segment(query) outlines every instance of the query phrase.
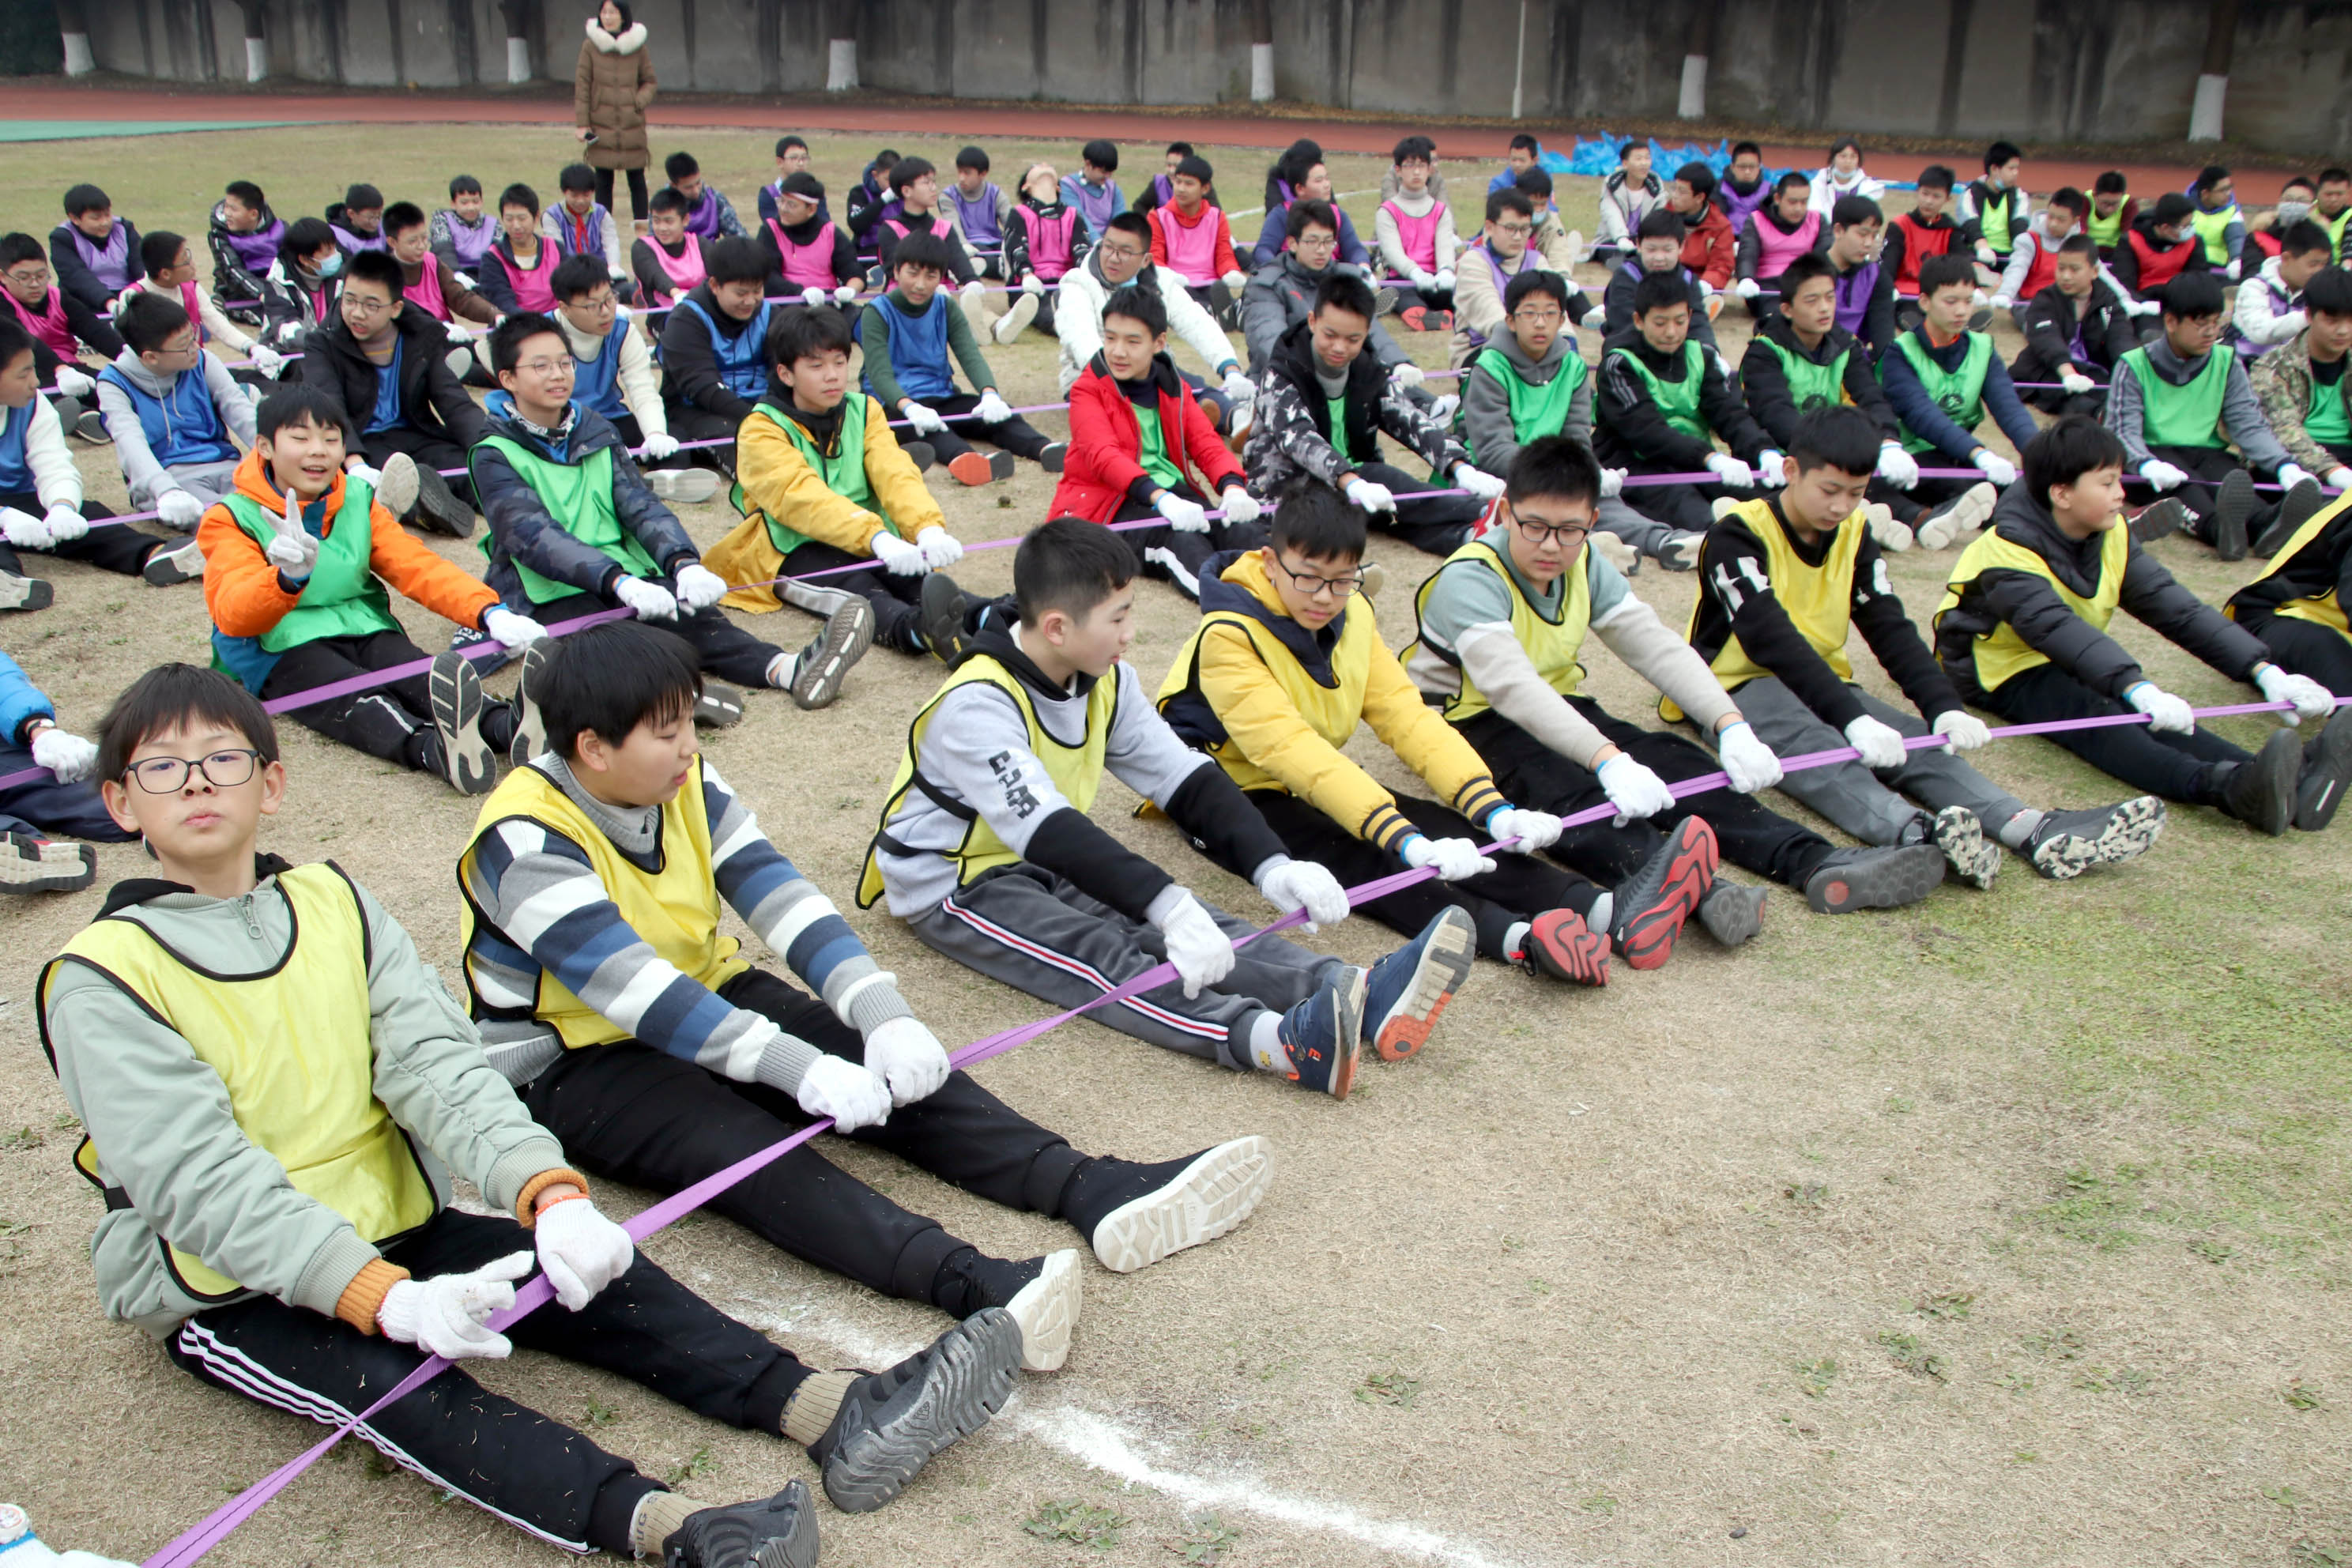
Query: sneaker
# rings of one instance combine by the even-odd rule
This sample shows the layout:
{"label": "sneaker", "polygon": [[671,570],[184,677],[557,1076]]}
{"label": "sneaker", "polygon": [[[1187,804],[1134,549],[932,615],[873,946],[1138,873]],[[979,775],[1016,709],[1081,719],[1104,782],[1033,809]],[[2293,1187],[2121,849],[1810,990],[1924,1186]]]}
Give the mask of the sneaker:
{"label": "sneaker", "polygon": [[1044,471],[1050,474],[1060,474],[1065,471],[1068,443],[1061,441],[1048,443],[1036,458]]}
{"label": "sneaker", "polygon": [[1399,297],[1398,292],[1393,287],[1381,286],[1375,289],[1375,321],[1394,310]]}
{"label": "sneaker", "polygon": [[973,450],[968,450],[949,461],[946,466],[950,476],[969,488],[986,484],[997,476],[991,457]]}
{"label": "sneaker", "polygon": [[1449,392],[1436,396],[1428,411],[1428,417],[1433,422],[1442,426],[1450,425],[1461,405],[1460,395]]}
{"label": "sneaker", "polygon": [[1733,512],[1743,503],[1741,498],[1731,495],[1723,495],[1716,498],[1710,503],[1711,515],[1715,521],[1720,521]]}
{"label": "sneaker", "polygon": [[1433,919],[1412,941],[1372,965],[1367,976],[1361,1037],[1384,1060],[1398,1061],[1415,1054],[1426,1042],[1444,1007],[1470,974],[1475,953],[1475,925],[1465,910],[1450,905]]}
{"label": "sneaker", "polygon": [[1991,888],[2002,859],[2000,845],[1985,837],[1980,819],[1968,807],[1957,805],[1942,808],[1933,818],[1930,832],[1934,843],[1954,872],[1962,880],[1980,889]]}
{"label": "sneaker", "polygon": [[1344,1100],[1351,1090],[1360,1059],[1368,971],[1351,966],[1347,981],[1328,985],[1292,1007],[1280,1017],[1277,1036],[1291,1061],[1290,1080],[1303,1088]]}
{"label": "sneaker", "polygon": [[665,501],[684,504],[700,504],[714,500],[721,487],[721,476],[713,469],[691,467],[679,468],[655,468],[644,473],[646,483],[655,495]]}
{"label": "sneaker", "polygon": [[2303,831],[2319,831],[2328,826],[2342,799],[2348,775],[2352,775],[2352,708],[2338,708],[2304,752],[2297,785],[2293,826]]}
{"label": "sneaker", "polygon": [[0,611],[35,611],[47,607],[54,600],[53,585],[46,580],[0,571]]}
{"label": "sneaker", "polygon": [[1864,909],[1901,907],[1922,900],[1943,881],[1948,865],[1942,851],[1932,844],[1898,847],[1840,848],[1829,855],[1808,879],[1803,890],[1810,906],[1819,914],[1842,914]]}
{"label": "sneaker", "polygon": [[1111,1272],[1130,1273],[1160,1261],[1172,1253],[1214,1240],[1234,1228],[1253,1212],[1270,1184],[1273,1173],[1270,1147],[1263,1137],[1250,1134],[1203,1151],[1163,1180],[1156,1172],[1146,1178],[1150,1184],[1109,1211],[1094,1226],[1088,1240],[1099,1262]]}
{"label": "sneaker", "polygon": [[1360,594],[1369,599],[1377,597],[1385,586],[1385,569],[1378,561],[1366,561],[1360,567]]}
{"label": "sneaker", "polygon": [[936,449],[928,442],[917,438],[900,442],[900,450],[913,465],[919,473],[924,472],[937,463]]}
{"label": "sneaker", "polygon": [[992,331],[994,341],[1001,345],[1008,345],[1014,342],[1036,317],[1039,307],[1039,297],[1024,290],[1014,292],[1012,307],[992,324]]}
{"label": "sneaker", "polygon": [[471,374],[478,363],[474,350],[469,346],[456,346],[445,353],[444,363],[453,377],[463,383]]}
{"label": "sneaker", "polygon": [[807,1452],[822,1469],[824,1492],[845,1512],[872,1512],[892,1500],[934,1456],[978,1430],[1003,1405],[1012,1392],[1021,1359],[1021,1330],[1008,1311],[989,1307],[948,1330],[932,1345],[884,1372],[865,1374],[850,1386],[832,1423]]}
{"label": "sneaker", "polygon": [[90,845],[46,839],[30,834],[12,833],[0,836],[0,895],[79,891],[91,886],[97,871],[95,851]]}
{"label": "sneaker", "polygon": [[1058,1371],[1066,1362],[1083,1306],[1083,1273],[1076,1248],[1066,1248],[1011,1267],[1029,1278],[1002,1306],[1019,1328],[1021,1338],[1021,1370],[1027,1372]]}
{"label": "sneaker", "polygon": [[1425,320],[1427,313],[1425,307],[1417,304],[1407,307],[1398,313],[1401,325],[1410,331],[1420,332],[1426,330]]}
{"label": "sneaker", "polygon": [[110,444],[110,440],[102,415],[99,410],[92,408],[82,412],[73,423],[72,432],[79,440],[94,446]]}
{"label": "sneaker", "polygon": [[2252,553],[2267,558],[2276,555],[2300,528],[2328,502],[2316,479],[2305,479],[2287,490],[2281,502],[2277,517],[2251,545]]}
{"label": "sneaker", "polygon": [[838,696],[847,673],[872,646],[877,619],[872,605],[861,595],[853,595],[850,602],[838,608],[793,662],[785,688],[793,701],[804,711],[829,706]]}
{"label": "sneaker", "polygon": [[810,1492],[804,1482],[796,1479],[772,1498],[698,1510],[662,1542],[661,1568],[815,1568],[819,1559],[819,1529]]}
{"label": "sneaker", "polygon": [[1969,331],[1975,332],[1985,332],[1992,327],[1994,314],[1990,307],[1979,307],[1972,311],[1969,321]]}
{"label": "sneaker", "polygon": [[964,624],[965,595],[956,583],[944,573],[935,571],[925,575],[919,592],[919,627],[932,656],[951,667],[959,658],[967,641]]}
{"label": "sneaker", "polygon": [[2191,516],[2184,501],[2176,497],[2166,497],[2142,509],[2130,521],[2128,526],[2132,538],[2143,545],[2184,531],[2191,522]]}
{"label": "sneaker", "polygon": [[1895,520],[1890,507],[1883,503],[1871,502],[1864,505],[1862,510],[1868,533],[1884,550],[1890,552],[1900,552],[1912,548],[1915,537],[1910,527]]}
{"label": "sneaker", "polygon": [[521,667],[514,699],[515,722],[507,757],[511,766],[520,767],[550,749],[543,712],[533,695],[534,684],[552,657],[551,647],[545,638],[527,646],[520,654]]}
{"label": "sneaker", "polygon": [[478,627],[462,627],[452,634],[449,642],[450,649],[463,653],[486,646],[488,651],[470,654],[469,660],[474,666],[478,674],[485,678],[505,668],[520,657],[517,652],[498,642]]}
{"label": "sneaker", "polygon": [[428,695],[436,729],[439,736],[444,775],[453,788],[466,795],[488,794],[495,783],[496,752],[481,733],[480,725],[486,704],[480,679],[470,660],[450,650],[435,656],[428,677]]}
{"label": "sneaker", "polygon": [[1539,913],[1530,924],[1519,964],[1530,973],[1545,974],[1572,984],[1599,987],[1608,983],[1611,944],[1606,935],[1591,930],[1580,916],[1564,908]]}
{"label": "sneaker", "polygon": [[706,679],[693,712],[693,721],[700,728],[729,728],[740,721],[746,712],[742,692],[727,683]]}
{"label": "sneaker", "polygon": [[1671,572],[1695,571],[1700,560],[1706,535],[1697,531],[1685,531],[1672,533],[1659,548],[1657,558],[1662,565]]}
{"label": "sneaker", "polygon": [[165,587],[202,578],[205,558],[193,536],[179,543],[152,552],[142,567],[142,577],[151,585]]}
{"label": "sneaker", "polygon": [[2046,812],[2021,850],[2041,876],[2053,880],[2068,880],[2099,865],[2119,864],[2137,858],[2154,846],[2166,823],[2166,805],[2155,796],[2142,795],[2113,805],[2098,808]]}
{"label": "sneaker", "polygon": [[2248,521],[2261,504],[2252,477],[2243,468],[2234,468],[2221,481],[2215,495],[2214,509],[2209,521],[2210,539],[2220,559],[2226,562],[2243,560],[2249,550]]}
{"label": "sneaker", "polygon": [[1641,561],[1640,553],[1633,546],[1616,535],[1597,530],[1588,536],[1588,546],[1626,575],[1638,572]]}
{"label": "sneaker", "polygon": [[1438,308],[1432,308],[1426,310],[1423,319],[1423,330],[1434,332],[1451,332],[1454,323],[1453,311]]}
{"label": "sneaker", "polygon": [[421,483],[417,467],[412,456],[404,452],[395,452],[379,468],[374,497],[397,521],[407,521],[414,510],[420,492]]}
{"label": "sneaker", "polygon": [[1940,505],[1913,526],[1916,542],[1921,548],[1938,551],[1967,541],[1981,531],[1990,517],[1999,494],[1988,481],[1974,485],[1952,500]]}
{"label": "sneaker", "polygon": [[1700,924],[1717,942],[1728,948],[1742,945],[1760,931],[1768,890],[1764,887],[1738,884],[1718,879],[1714,883],[1696,910]]}
{"label": "sneaker", "polygon": [[2296,814],[2304,769],[2303,751],[2291,729],[2274,729],[2254,758],[2235,767],[2223,785],[2221,807],[2228,815],[2273,837],[2284,836]]}
{"label": "sneaker", "polygon": [[1720,852],[1711,826],[1696,816],[1686,816],[1668,832],[1659,850],[1614,894],[1615,919],[1609,934],[1612,950],[1637,972],[1664,965],[1685,923],[1711,888]]}
{"label": "sneaker", "polygon": [[414,521],[421,530],[451,538],[463,539],[472,534],[477,515],[471,506],[458,498],[442,476],[433,468],[421,466],[416,468],[418,489]]}

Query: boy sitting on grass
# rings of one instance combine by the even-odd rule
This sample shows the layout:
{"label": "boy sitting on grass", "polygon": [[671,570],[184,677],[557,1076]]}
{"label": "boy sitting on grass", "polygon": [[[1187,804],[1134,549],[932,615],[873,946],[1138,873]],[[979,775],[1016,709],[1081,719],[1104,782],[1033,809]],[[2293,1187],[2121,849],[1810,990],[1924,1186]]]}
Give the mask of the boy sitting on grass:
{"label": "boy sitting on grass", "polygon": [[1889,400],[1902,424],[1903,446],[1921,466],[1972,468],[1985,475],[1984,480],[1922,479],[1911,489],[1912,499],[1937,510],[1913,529],[1919,545],[1937,551],[1974,537],[1990,516],[1998,491],[2015,483],[2017,467],[1977,439],[1975,432],[1988,414],[2020,452],[2038,430],[1995,350],[1990,333],[1970,328],[1977,265],[1967,253],[1949,253],[1929,258],[1921,266],[1919,302],[1924,318],[1916,329],[1901,333],[1878,367]]}
{"label": "boy sitting on grass", "polygon": [[202,347],[197,325],[176,300],[140,291],[118,319],[127,346],[99,375],[97,395],[132,506],[154,510],[163,525],[183,534],[193,530],[205,507],[227,494],[241,458],[240,448],[252,447],[255,405],[219,358]]}
{"label": "boy sitting on grass", "polygon": [[[284,806],[287,780],[271,721],[252,696],[215,673],[165,664],[134,682],[109,712],[98,752],[108,810],[151,847],[154,876],[123,883],[41,974],[37,995],[42,1042],[86,1136],[74,1160],[107,1200],[92,1247],[103,1310],[148,1331],[179,1368],[204,1382],[332,1426],[415,1371],[427,1357],[504,1359],[517,1342],[616,1373],[717,1421],[805,1444],[841,1507],[879,1507],[938,1451],[983,1423],[1010,1394],[1019,1335],[1006,1313],[983,1313],[887,1373],[818,1373],[676,1282],[599,1211],[558,1141],[526,1113],[397,921],[331,862],[297,867],[257,850],[258,822]],[[359,1428],[364,1438],[431,1483],[562,1546],[698,1568],[814,1561],[818,1530],[804,1481],[764,1500],[706,1509],[570,1429],[448,1368]],[[499,1331],[488,1325],[537,1264],[557,1301]],[[452,1175],[467,1177],[496,1213],[451,1207]]]}
{"label": "boy sitting on grass", "polygon": [[0,783],[0,895],[80,890],[91,885],[96,876],[96,855],[89,843],[64,842],[55,837],[120,843],[136,837],[114,822],[91,778],[98,756],[94,743],[58,726],[54,705],[15,660],[0,651],[0,777],[29,772],[36,776],[17,783]]}
{"label": "boy sitting on grass", "polygon": [[[1676,271],[1645,274],[1633,290],[1632,325],[1605,341],[1599,371],[1597,452],[1603,462],[1634,475],[1709,472],[1713,480],[1636,486],[1628,504],[1679,534],[1704,532],[1713,520],[1712,503],[1730,491],[1745,492],[1777,480],[1779,454],[1749,413],[1720,356],[1692,338],[1691,284]],[[1715,447],[1718,436],[1731,447],[1727,453]]]}

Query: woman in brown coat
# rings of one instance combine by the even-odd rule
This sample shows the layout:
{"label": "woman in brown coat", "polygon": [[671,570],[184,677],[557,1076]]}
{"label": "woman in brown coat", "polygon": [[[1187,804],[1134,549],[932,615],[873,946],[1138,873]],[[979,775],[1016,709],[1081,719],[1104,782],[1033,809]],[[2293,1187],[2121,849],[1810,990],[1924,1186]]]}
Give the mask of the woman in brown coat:
{"label": "woman in brown coat", "polygon": [[613,211],[614,170],[626,170],[634,219],[642,222],[647,217],[646,170],[650,159],[645,112],[657,90],[655,73],[646,47],[646,28],[632,21],[628,6],[620,0],[603,0],[598,15],[588,19],[575,75],[575,120],[585,148],[584,161],[596,171],[598,202]]}

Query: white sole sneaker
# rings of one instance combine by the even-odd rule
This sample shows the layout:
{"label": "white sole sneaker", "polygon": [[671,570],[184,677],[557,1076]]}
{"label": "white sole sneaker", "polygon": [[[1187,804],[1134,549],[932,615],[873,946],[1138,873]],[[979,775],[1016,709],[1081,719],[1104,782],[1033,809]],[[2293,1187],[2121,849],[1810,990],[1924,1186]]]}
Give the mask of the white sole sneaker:
{"label": "white sole sneaker", "polygon": [[1924,549],[1937,550],[1965,542],[1980,531],[1991,516],[1999,494],[1989,482],[1976,484],[1959,497],[1921,521],[1915,530],[1916,542]]}
{"label": "white sole sneaker", "polygon": [[686,504],[700,504],[715,499],[721,487],[721,475],[708,468],[690,468],[679,469],[653,469],[645,474],[648,487],[660,500]]}
{"label": "white sole sneaker", "polygon": [[420,495],[421,480],[413,456],[404,452],[395,452],[379,468],[379,479],[375,489],[375,498],[396,520],[407,521]]}
{"label": "white sole sneaker", "polygon": [[992,330],[994,342],[1000,345],[1008,345],[1014,342],[1037,316],[1040,297],[1023,290],[1015,292],[1011,309],[995,321]]}
{"label": "white sole sneaker", "polygon": [[1272,1180],[1271,1148],[1263,1137],[1251,1134],[1204,1152],[1171,1183],[1113,1211],[1097,1226],[1090,1242],[1099,1261],[1112,1272],[1129,1273],[1156,1263],[1175,1252],[1215,1239],[1234,1228],[1254,1210]]}
{"label": "white sole sneaker", "polygon": [[1958,805],[1944,808],[1934,817],[1933,840],[1958,878],[1980,890],[1991,888],[2002,862],[2002,847],[1984,837],[1980,821],[1969,808]]}
{"label": "white sole sneaker", "polygon": [[1022,1338],[1021,1369],[1025,1372],[1041,1373],[1059,1370],[1066,1363],[1083,1306],[1083,1271],[1076,1248],[1066,1248],[1046,1256],[1040,1277],[1023,1289],[1004,1308],[1020,1327]]}

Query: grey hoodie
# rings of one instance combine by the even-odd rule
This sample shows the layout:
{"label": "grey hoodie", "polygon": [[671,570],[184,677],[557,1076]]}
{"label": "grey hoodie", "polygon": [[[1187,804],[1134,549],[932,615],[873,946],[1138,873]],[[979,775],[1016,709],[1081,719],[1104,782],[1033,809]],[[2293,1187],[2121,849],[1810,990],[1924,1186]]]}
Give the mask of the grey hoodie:
{"label": "grey hoodie", "polygon": [[[2221,354],[2229,361],[2228,378],[2221,405],[2221,429],[2243,455],[2248,466],[2272,470],[2291,459],[2269,426],[2242,360],[2226,343],[2208,352]],[[2105,422],[2125,445],[2133,471],[2142,467],[2152,456],[2144,434],[2144,398],[2139,380],[2126,366],[2119,364],[2111,380]],[[2149,365],[2167,384],[2184,386],[2204,369],[2204,356],[2190,363],[2174,352],[2168,338],[2160,334],[2144,344]]]}
{"label": "grey hoodie", "polygon": [[[1478,468],[1496,477],[1506,477],[1520,446],[1510,413],[1508,388],[1482,368],[1474,355],[1461,383],[1464,433]],[[1564,369],[1570,354],[1580,355],[1573,328],[1564,327],[1540,361],[1531,361],[1515,337],[1507,331],[1491,339],[1486,346],[1501,353],[1527,384],[1546,386]],[[1575,390],[1561,432],[1591,447],[1593,393],[1591,377],[1588,373]]]}
{"label": "grey hoodie", "polygon": [[[96,395],[132,500],[140,505],[152,505],[162,494],[182,488],[150,448],[131,398],[100,378]],[[207,350],[201,356],[206,388],[226,428],[237,444],[249,451],[256,439],[256,407],[218,356]],[[112,363],[112,367],[142,391],[160,399],[169,395],[172,383],[147,369],[135,351],[126,346]],[[215,496],[207,494],[199,497],[209,504]]]}

